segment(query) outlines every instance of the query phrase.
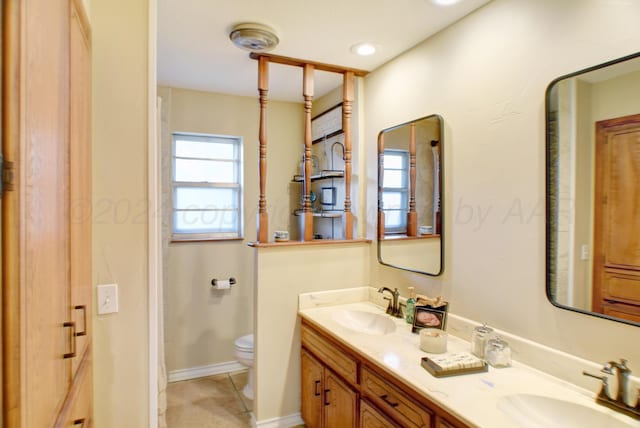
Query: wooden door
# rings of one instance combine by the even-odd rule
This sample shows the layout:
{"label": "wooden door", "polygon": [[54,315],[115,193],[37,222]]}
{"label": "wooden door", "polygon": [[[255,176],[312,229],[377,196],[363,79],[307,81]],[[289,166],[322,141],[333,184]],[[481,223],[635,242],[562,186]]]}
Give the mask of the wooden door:
{"label": "wooden door", "polygon": [[91,203],[91,172],[91,51],[90,28],[80,0],[72,0],[70,6],[70,23],[69,38],[70,60],[70,107],[69,161],[70,223],[70,257],[72,261],[70,268],[71,292],[70,301],[73,321],[77,327],[76,348],[77,357],[73,359],[73,372],[75,373],[87,348],[91,342],[92,292],[92,247],[91,234],[92,230]]}
{"label": "wooden door", "polygon": [[596,164],[594,236],[594,268],[593,311],[606,313],[636,321],[640,315],[640,231],[640,158],[640,115],[634,115],[596,123]]}
{"label": "wooden door", "polygon": [[343,382],[330,370],[325,367],[324,383],[325,381],[324,398],[324,426],[328,428],[355,428],[357,421],[357,394],[348,386]]}
{"label": "wooden door", "polygon": [[8,89],[3,98],[3,109],[7,120],[3,125],[3,149],[6,159],[14,163],[15,186],[3,196],[3,321],[4,351],[3,371],[4,427],[51,427],[62,407],[71,381],[71,365],[69,355],[73,349],[73,328],[70,323],[69,190],[69,0],[5,1],[3,31],[8,47],[3,53],[4,78]]}
{"label": "wooden door", "polygon": [[305,350],[301,349],[301,407],[302,417],[307,428],[318,428],[322,427],[323,392],[324,388],[323,375],[323,366]]}

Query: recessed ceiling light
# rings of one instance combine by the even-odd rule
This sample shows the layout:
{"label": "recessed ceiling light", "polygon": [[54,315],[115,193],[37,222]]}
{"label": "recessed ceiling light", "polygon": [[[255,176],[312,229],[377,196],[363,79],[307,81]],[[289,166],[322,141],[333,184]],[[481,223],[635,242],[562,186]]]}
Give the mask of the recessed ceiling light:
{"label": "recessed ceiling light", "polygon": [[234,26],[228,36],[235,45],[243,49],[251,51],[265,51],[273,49],[279,42],[278,37],[272,29],[264,25],[253,23],[243,23]]}
{"label": "recessed ceiling light", "polygon": [[431,2],[437,5],[442,6],[448,6],[453,5],[459,2],[461,0],[431,0]]}
{"label": "recessed ceiling light", "polygon": [[351,47],[351,52],[357,54],[357,55],[366,56],[374,54],[376,50],[375,46],[371,43],[359,43],[352,46]]}

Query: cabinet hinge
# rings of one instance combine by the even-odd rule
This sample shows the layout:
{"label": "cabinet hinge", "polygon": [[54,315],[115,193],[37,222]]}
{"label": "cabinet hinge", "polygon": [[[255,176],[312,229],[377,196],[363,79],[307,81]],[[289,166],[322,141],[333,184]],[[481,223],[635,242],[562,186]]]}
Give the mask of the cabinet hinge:
{"label": "cabinet hinge", "polygon": [[14,189],[14,162],[4,160],[3,156],[0,153],[0,195],[6,191],[10,191]]}

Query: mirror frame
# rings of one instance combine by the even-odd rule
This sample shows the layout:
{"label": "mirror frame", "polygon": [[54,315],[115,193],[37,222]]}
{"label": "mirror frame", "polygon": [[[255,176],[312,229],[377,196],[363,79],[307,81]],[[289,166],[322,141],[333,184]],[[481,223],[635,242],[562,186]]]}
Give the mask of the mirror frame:
{"label": "mirror frame", "polygon": [[[378,156],[377,169],[377,197],[378,201],[377,206],[376,230],[377,248],[377,259],[379,263],[385,266],[434,277],[442,275],[445,268],[445,215],[444,192],[444,145],[443,118],[438,114],[432,114],[405,122],[382,130],[378,133],[377,142],[377,152]],[[435,273],[431,273],[408,268],[393,264],[384,262],[381,255],[381,244],[384,240],[380,236],[380,213],[382,210],[381,185],[382,187],[380,168],[382,164],[381,141],[381,137],[385,133],[416,122],[434,117],[439,122],[440,128],[440,155],[439,153],[440,168],[439,172],[440,178],[439,182],[440,200],[440,267],[439,271]]]}
{"label": "mirror frame", "polygon": [[547,299],[553,306],[563,309],[595,317],[640,327],[640,323],[628,320],[564,305],[552,300],[552,287],[556,280],[556,267],[555,262],[557,254],[557,216],[556,212],[558,179],[557,174],[557,150],[552,141],[552,132],[549,125],[551,119],[551,93],[554,85],[565,79],[571,78],[630,60],[640,58],[640,51],[623,57],[612,60],[561,76],[551,81],[545,90],[545,215],[545,244],[546,249],[545,266],[545,291]]}

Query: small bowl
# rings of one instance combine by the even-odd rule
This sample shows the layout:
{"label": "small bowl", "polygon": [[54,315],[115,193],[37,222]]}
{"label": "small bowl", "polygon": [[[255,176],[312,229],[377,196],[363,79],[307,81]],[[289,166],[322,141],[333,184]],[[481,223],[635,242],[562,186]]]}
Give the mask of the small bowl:
{"label": "small bowl", "polygon": [[287,231],[274,231],[274,238],[276,242],[285,242],[289,241],[289,232]]}
{"label": "small bowl", "polygon": [[433,234],[433,226],[419,226],[418,231],[420,235],[428,235]]}

